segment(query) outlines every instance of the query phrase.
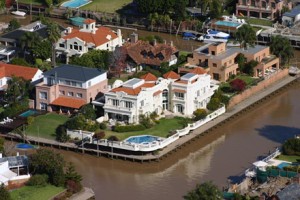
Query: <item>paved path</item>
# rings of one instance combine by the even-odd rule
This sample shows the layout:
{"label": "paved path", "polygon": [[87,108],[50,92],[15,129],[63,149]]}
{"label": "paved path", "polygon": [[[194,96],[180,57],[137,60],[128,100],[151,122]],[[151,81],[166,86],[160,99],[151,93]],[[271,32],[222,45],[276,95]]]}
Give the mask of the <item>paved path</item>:
{"label": "paved path", "polygon": [[73,195],[68,199],[71,200],[87,200],[93,197],[95,197],[95,195],[94,191],[90,188],[84,187],[82,191]]}

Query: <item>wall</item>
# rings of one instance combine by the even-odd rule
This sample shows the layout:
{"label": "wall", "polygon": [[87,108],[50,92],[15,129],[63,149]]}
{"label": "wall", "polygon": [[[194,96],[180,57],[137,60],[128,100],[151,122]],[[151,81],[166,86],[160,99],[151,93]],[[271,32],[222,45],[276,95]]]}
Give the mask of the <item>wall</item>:
{"label": "wall", "polygon": [[286,76],[288,76],[288,69],[283,69],[285,70],[280,71],[272,76],[268,78],[263,81],[259,82],[258,85],[252,87],[233,97],[230,101],[227,108],[229,109],[236,105],[237,104],[253,95],[258,92],[264,89],[272,84],[277,81],[285,77]]}

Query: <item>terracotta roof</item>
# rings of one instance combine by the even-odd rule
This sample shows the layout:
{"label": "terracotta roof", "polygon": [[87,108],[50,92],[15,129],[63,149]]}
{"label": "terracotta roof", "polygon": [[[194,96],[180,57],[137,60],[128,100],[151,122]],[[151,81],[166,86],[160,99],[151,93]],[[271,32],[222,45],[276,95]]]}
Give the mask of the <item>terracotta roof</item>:
{"label": "terracotta roof", "polygon": [[159,91],[154,92],[153,96],[156,96],[160,94],[161,93],[163,92],[161,90],[157,90]]}
{"label": "terracotta roof", "polygon": [[181,93],[186,93],[186,91],[184,90],[178,89],[174,89],[171,91]]}
{"label": "terracotta roof", "polygon": [[151,73],[148,73],[143,75],[139,78],[146,80],[144,81],[156,81],[157,79],[157,77]]}
{"label": "terracotta roof", "polygon": [[83,21],[85,22],[83,23],[88,24],[95,23],[96,21],[92,19],[87,19]]}
{"label": "terracotta roof", "polygon": [[176,83],[188,84],[188,81],[184,80],[177,80]]}
{"label": "terracotta roof", "polygon": [[144,83],[144,84],[138,87],[134,88],[130,88],[121,86],[117,88],[112,89],[110,92],[122,92],[120,91],[127,93],[129,95],[133,95],[137,96],[140,92],[142,88],[149,88],[154,86],[156,84],[152,83]]}
{"label": "terracotta roof", "polygon": [[88,43],[92,43],[96,45],[94,46],[99,46],[108,42],[109,42],[109,39],[107,39],[107,35],[111,35],[111,39],[113,39],[117,38],[117,35],[109,28],[101,26],[100,28],[99,26],[95,33],[88,32],[84,32],[77,29],[73,29],[71,33],[63,37],[63,39],[68,40],[66,39],[78,38]]}
{"label": "terracotta roof", "polygon": [[54,105],[61,106],[65,107],[78,109],[85,104],[87,103],[85,101],[81,99],[77,99],[68,97],[60,97],[56,99],[52,102],[50,104]]}
{"label": "terracotta roof", "polygon": [[173,71],[171,71],[166,73],[162,76],[166,79],[179,79],[180,77],[180,75]]}
{"label": "terracotta roof", "polygon": [[169,62],[171,56],[178,52],[177,48],[168,44],[160,44],[152,45],[148,42],[139,40],[135,43],[128,43],[124,44],[124,46],[127,51],[128,56],[137,64],[145,64],[149,65],[158,66],[163,62]]}
{"label": "terracotta roof", "polygon": [[3,63],[0,62],[0,78],[6,77],[10,77],[15,76],[24,78],[26,80],[31,80],[35,75],[39,69],[38,68],[34,68],[22,66],[9,64]]}
{"label": "terracotta roof", "polygon": [[201,67],[197,67],[193,69],[189,72],[191,73],[198,74],[206,74],[207,73],[205,69]]}

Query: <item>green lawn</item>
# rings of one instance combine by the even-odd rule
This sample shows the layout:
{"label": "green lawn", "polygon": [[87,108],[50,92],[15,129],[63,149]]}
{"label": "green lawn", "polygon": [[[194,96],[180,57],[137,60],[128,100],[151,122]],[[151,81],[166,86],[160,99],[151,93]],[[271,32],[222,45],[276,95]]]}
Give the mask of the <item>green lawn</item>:
{"label": "green lawn", "polygon": [[124,82],[128,80],[128,77],[122,77],[118,78],[114,77],[109,79],[108,80],[108,84],[111,85],[117,80],[122,80]]}
{"label": "green lawn", "polygon": [[246,75],[237,75],[235,79],[238,78],[244,81],[246,81],[244,82],[248,85],[251,85],[256,79],[250,76]]}
{"label": "green lawn", "polygon": [[264,19],[253,18],[241,17],[237,17],[240,19],[246,19],[244,20],[250,24],[259,25],[268,26],[272,26],[273,24],[274,23],[270,20]]}
{"label": "green lawn", "polygon": [[25,186],[19,189],[14,190],[11,192],[10,193],[13,200],[47,200],[65,190],[64,188],[60,187],[56,187],[52,185],[48,185],[44,187]]}
{"label": "green lawn", "polygon": [[132,2],[132,0],[93,0],[92,3],[85,5],[87,6],[80,7],[81,10],[86,10],[97,11],[110,13],[114,13],[118,10]]}
{"label": "green lawn", "polygon": [[17,2],[29,4],[32,3],[34,5],[43,5],[44,3],[44,1],[40,0],[20,0]]}
{"label": "green lawn", "polygon": [[282,155],[282,154],[278,156],[277,155],[276,159],[281,160],[282,160],[290,162],[297,162],[297,160],[300,160],[300,156],[296,156]]}
{"label": "green lawn", "polygon": [[0,107],[0,112],[1,114],[4,110],[4,108],[2,107]]}
{"label": "green lawn", "polygon": [[48,113],[48,114],[35,117],[33,123],[27,127],[26,132],[27,135],[37,136],[49,139],[55,139],[55,131],[58,126],[65,123],[68,119],[68,117],[64,115],[60,115],[53,113]]}
{"label": "green lawn", "polygon": [[152,128],[141,131],[129,132],[121,133],[110,131],[105,130],[106,138],[107,138],[112,135],[118,136],[119,140],[123,140],[131,136],[142,135],[150,135],[162,137],[167,137],[167,134],[168,136],[170,130],[174,130],[181,129],[183,128],[183,124],[181,123],[183,120],[183,118],[175,117],[176,118],[168,119],[163,118],[159,120],[159,124],[157,124],[153,127]]}

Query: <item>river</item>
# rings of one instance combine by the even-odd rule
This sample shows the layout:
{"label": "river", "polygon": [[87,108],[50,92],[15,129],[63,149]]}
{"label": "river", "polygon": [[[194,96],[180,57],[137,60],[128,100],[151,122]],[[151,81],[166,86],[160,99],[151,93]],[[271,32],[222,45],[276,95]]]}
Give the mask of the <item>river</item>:
{"label": "river", "polygon": [[[288,138],[292,137],[300,132],[300,125],[299,121],[300,105],[298,99],[300,95],[300,82],[267,101],[262,103],[243,115],[229,122],[216,130],[184,147],[159,163],[133,163],[128,161],[114,160],[71,152],[55,150],[63,155],[66,160],[74,163],[79,173],[83,175],[83,185],[90,187],[96,192],[96,199],[139,199],[153,200],[162,199],[181,199],[186,192],[194,188],[196,184],[206,181],[211,180],[221,188],[227,186],[228,182],[228,178],[236,179],[260,156],[264,156],[277,147]],[[184,41],[180,38],[166,34],[161,35],[166,39],[174,41],[174,45],[180,45],[180,49],[190,51],[198,46],[199,43],[192,41]],[[141,36],[146,35],[150,32],[138,31]],[[0,22],[7,18],[7,16],[0,16]],[[123,34],[128,34],[133,31],[124,31]]]}

